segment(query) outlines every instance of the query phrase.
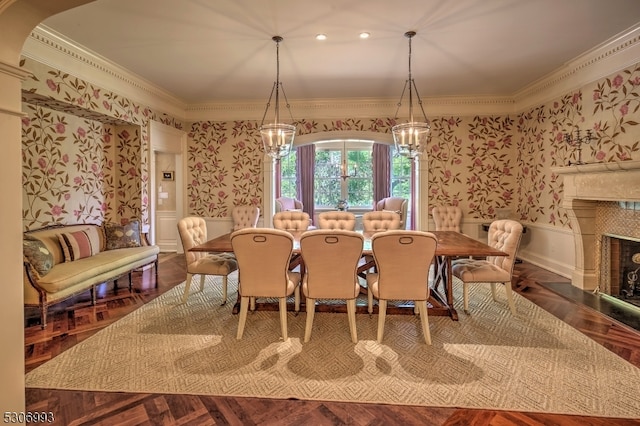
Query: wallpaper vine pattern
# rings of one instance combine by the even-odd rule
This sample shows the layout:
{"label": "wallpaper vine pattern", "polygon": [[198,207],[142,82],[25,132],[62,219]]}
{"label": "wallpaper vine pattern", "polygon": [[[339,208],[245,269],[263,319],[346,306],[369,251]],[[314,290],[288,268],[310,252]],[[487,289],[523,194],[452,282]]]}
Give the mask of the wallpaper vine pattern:
{"label": "wallpaper vine pattern", "polygon": [[[583,148],[583,162],[640,160],[640,136],[636,130],[640,115],[640,66],[636,64],[515,116],[468,116],[432,117],[432,135],[428,149],[430,204],[458,204],[467,218],[492,219],[497,208],[510,208],[523,221],[566,227],[570,224],[562,206],[562,180],[550,170],[575,160],[575,149],[564,141],[564,135],[577,128],[594,132],[596,139]],[[184,123],[172,117],[155,112],[124,97],[31,60],[25,60],[21,63],[35,75],[23,83],[23,99],[28,116],[23,122],[25,196],[23,211],[26,227],[66,220],[128,220],[138,216],[148,221],[148,122],[152,120],[181,129]],[[212,217],[228,217],[233,206],[239,204],[263,204],[263,155],[255,121],[241,120],[233,122],[205,121],[190,123],[188,147],[189,213]],[[387,133],[396,120],[387,117],[347,118],[336,120],[299,120],[299,134],[341,130],[354,130]]]}
{"label": "wallpaper vine pattern", "polygon": [[513,170],[515,166],[511,160],[512,146],[512,132],[513,119],[509,117],[474,117],[469,126],[469,144],[465,147],[466,155],[466,168],[468,172],[466,176],[468,205],[469,211],[474,217],[485,218],[494,218],[497,208],[513,208],[514,188]]}
{"label": "wallpaper vine pattern", "polygon": [[[33,75],[23,83],[23,103],[27,105],[31,104],[50,109],[51,113],[72,122],[79,117],[95,121],[95,126],[104,125],[112,125],[114,129],[108,137],[112,144],[118,143],[119,158],[109,178],[117,187],[109,188],[110,181],[104,182],[107,189],[104,194],[106,206],[102,206],[104,212],[114,211],[114,217],[107,216],[106,219],[124,222],[140,217],[144,223],[148,223],[148,197],[149,165],[147,161],[149,146],[148,124],[150,119],[179,129],[183,128],[183,123],[175,118],[165,114],[155,112],[123,96],[103,89],[96,85],[29,59],[21,59],[21,66],[29,70]],[[75,221],[74,212],[83,212],[77,217],[83,219],[98,218],[96,207],[89,212],[86,201],[73,201],[69,198],[65,204],[66,217],[54,216],[42,209],[32,210],[28,203],[23,206],[25,224],[30,221],[34,225],[66,220]],[[57,148],[62,156],[72,157],[73,144],[58,140]],[[57,207],[56,212],[63,208],[58,204],[57,195],[43,193],[40,198],[46,203]],[[56,182],[52,187],[61,186],[72,179],[63,172],[55,175]],[[25,179],[36,178],[29,169],[33,166],[24,162]],[[29,120],[23,123],[23,135],[33,135]],[[86,183],[99,175],[89,171],[82,181]],[[57,136],[73,142],[78,136],[69,134],[65,136]],[[135,166],[135,173],[131,174],[130,161]],[[131,176],[135,176],[136,182],[131,182]],[[120,138],[120,142],[114,141],[113,137]]]}
{"label": "wallpaper vine pattern", "polygon": [[517,125],[518,140],[516,144],[516,162],[519,172],[516,177],[517,199],[518,208],[517,217],[522,220],[536,221],[545,214],[545,207],[542,201],[542,195],[547,185],[546,176],[544,168],[548,155],[545,144],[546,128],[545,129],[546,116],[545,107],[538,107],[519,115]]}
{"label": "wallpaper vine pattern", "polygon": [[431,120],[431,137],[427,148],[429,176],[429,190],[430,198],[429,202],[432,206],[443,205],[463,206],[463,200],[467,198],[463,194],[463,171],[459,168],[463,161],[462,150],[463,142],[460,132],[462,119],[458,117],[438,118]]}
{"label": "wallpaper vine pattern", "polygon": [[114,198],[113,187],[113,161],[108,160],[113,152],[113,145],[109,143],[111,128],[92,121],[59,113],[42,107],[26,105],[28,116],[22,119],[23,129],[23,225],[26,230],[56,223],[102,223]]}

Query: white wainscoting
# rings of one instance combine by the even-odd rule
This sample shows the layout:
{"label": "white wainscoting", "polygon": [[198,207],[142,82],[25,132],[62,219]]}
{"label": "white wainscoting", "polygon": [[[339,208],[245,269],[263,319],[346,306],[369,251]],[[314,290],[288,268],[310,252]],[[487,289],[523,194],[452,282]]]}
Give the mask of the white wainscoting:
{"label": "white wainscoting", "polygon": [[178,249],[179,243],[178,245],[177,217],[175,211],[156,211],[156,228],[155,237],[156,239],[155,244],[159,246],[161,252],[176,252]]}

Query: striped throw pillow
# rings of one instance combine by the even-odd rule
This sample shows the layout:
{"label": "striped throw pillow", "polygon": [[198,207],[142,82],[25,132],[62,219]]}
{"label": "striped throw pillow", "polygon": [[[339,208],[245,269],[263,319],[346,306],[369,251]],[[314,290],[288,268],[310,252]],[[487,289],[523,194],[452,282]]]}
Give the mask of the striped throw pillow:
{"label": "striped throw pillow", "polygon": [[88,228],[78,231],[58,234],[58,239],[61,245],[64,255],[65,262],[70,262],[97,254],[99,251],[99,237],[95,228]]}

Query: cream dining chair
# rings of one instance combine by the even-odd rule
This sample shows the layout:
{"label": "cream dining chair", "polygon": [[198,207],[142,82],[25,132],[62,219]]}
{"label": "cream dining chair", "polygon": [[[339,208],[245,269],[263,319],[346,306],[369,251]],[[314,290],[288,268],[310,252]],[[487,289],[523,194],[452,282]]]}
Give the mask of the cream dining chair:
{"label": "cream dining chair", "polygon": [[427,344],[431,344],[431,340],[428,320],[427,303],[430,293],[428,280],[430,267],[434,257],[437,244],[437,239],[432,233],[406,230],[394,230],[375,234],[370,241],[378,272],[367,274],[368,300],[369,310],[371,314],[374,298],[378,299],[379,303],[377,342],[382,342],[388,300],[413,300],[420,316],[424,338]]}
{"label": "cream dining chair", "polygon": [[274,214],[273,219],[273,228],[283,230],[295,233],[298,232],[304,232],[310,228],[310,217],[306,212],[298,211],[282,211]]}
{"label": "cream dining chair", "polygon": [[354,214],[346,211],[329,211],[327,212],[323,212],[318,215],[318,220],[317,224],[320,229],[339,229],[352,231],[355,230],[356,222],[356,218]]}
{"label": "cream dining chair", "polygon": [[235,231],[246,228],[255,228],[259,219],[260,212],[260,208],[256,206],[250,205],[239,205],[233,207],[232,212],[233,227],[232,231]]}
{"label": "cream dining chair", "polygon": [[302,281],[303,292],[306,297],[306,310],[307,314],[304,341],[308,343],[310,339],[315,311],[315,303],[317,299],[335,299],[346,300],[349,324],[352,342],[357,344],[356,314],[356,299],[360,290],[357,273],[358,264],[362,254],[364,238],[360,232],[341,230],[325,230],[320,229],[305,232],[300,238],[300,247],[306,271]]}
{"label": "cream dining chair", "polygon": [[488,245],[507,253],[507,256],[491,256],[484,259],[457,259],[452,262],[452,274],[463,282],[463,294],[464,310],[468,313],[468,283],[490,283],[493,300],[496,300],[496,285],[500,283],[504,284],[509,307],[513,315],[517,314],[513,298],[511,284],[513,269],[523,230],[522,225],[517,221],[505,219],[492,222],[489,228],[488,237]]}
{"label": "cream dining chair", "polygon": [[450,231],[461,232],[461,226],[462,212],[460,207],[456,206],[436,206],[431,211],[435,226],[435,231]]}
{"label": "cream dining chair", "polygon": [[182,298],[182,302],[186,303],[188,297],[193,276],[200,275],[200,291],[204,290],[204,281],[206,275],[213,275],[222,276],[223,292],[223,306],[226,302],[227,298],[227,283],[228,275],[237,269],[237,263],[233,254],[229,253],[223,253],[213,254],[202,252],[193,252],[188,250],[207,241],[207,228],[205,220],[200,217],[186,217],[178,221],[178,229],[186,259],[187,279],[186,278],[185,289]]}
{"label": "cream dining chair", "polygon": [[376,232],[401,229],[402,224],[400,214],[393,211],[373,211],[371,212],[364,213],[362,219],[363,229],[365,233],[372,233]]}
{"label": "cream dining chair", "polygon": [[287,298],[293,294],[295,302],[295,311],[299,312],[300,300],[300,273],[289,271],[289,263],[293,250],[294,238],[289,232],[270,228],[247,228],[231,233],[231,243],[239,265],[238,279],[239,283],[240,311],[237,335],[237,340],[242,338],[251,299],[263,297],[278,298],[282,338],[286,341],[288,337],[287,326]]}

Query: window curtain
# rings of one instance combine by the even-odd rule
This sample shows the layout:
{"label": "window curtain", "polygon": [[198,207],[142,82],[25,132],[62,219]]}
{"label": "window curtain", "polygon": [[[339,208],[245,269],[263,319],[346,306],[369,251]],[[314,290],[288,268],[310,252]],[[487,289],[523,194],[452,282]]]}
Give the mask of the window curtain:
{"label": "window curtain", "polygon": [[297,148],[296,171],[296,178],[299,183],[297,186],[297,198],[302,202],[304,211],[309,214],[309,215],[313,222],[314,214],[314,206],[315,202],[314,197],[314,184],[315,162],[315,144],[310,144],[298,147]]}
{"label": "window curtain", "polygon": [[281,166],[280,161],[276,161],[275,164],[275,173],[274,173],[276,178],[275,181],[275,199],[277,199],[281,197],[281,180],[282,182]]}
{"label": "window curtain", "polygon": [[375,210],[375,204],[380,200],[390,196],[390,183],[391,177],[390,162],[391,149],[390,145],[381,143],[373,143],[372,156],[373,188],[374,208]]}

